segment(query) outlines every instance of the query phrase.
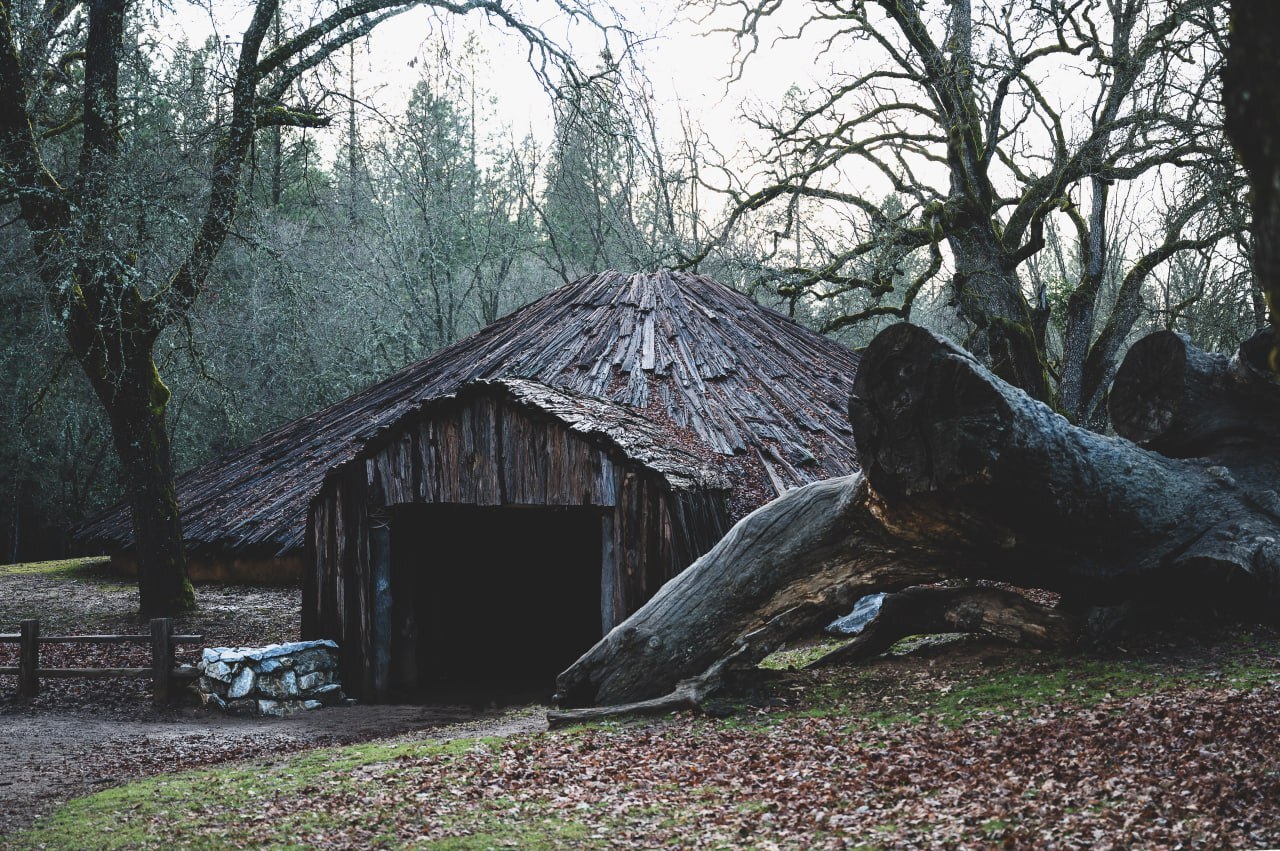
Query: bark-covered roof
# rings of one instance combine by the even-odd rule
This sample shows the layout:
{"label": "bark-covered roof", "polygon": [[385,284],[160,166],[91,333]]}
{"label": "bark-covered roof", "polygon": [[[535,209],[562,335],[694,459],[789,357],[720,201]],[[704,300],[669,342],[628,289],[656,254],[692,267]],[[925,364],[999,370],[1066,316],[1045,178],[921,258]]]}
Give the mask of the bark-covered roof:
{"label": "bark-covered roof", "polygon": [[[734,482],[735,514],[754,508],[788,488],[856,470],[856,455],[845,407],[859,358],[854,352],[706,277],[682,272],[626,275],[611,271],[577,280],[342,401],[277,428],[245,446],[179,477],[178,491],[187,542],[192,547],[283,553],[302,548],[308,508],[330,471],[356,457],[377,436],[436,399],[485,379],[521,378],[624,406],[653,423],[679,449],[714,463]],[[83,526],[76,535],[83,544],[111,548],[127,547],[132,537],[127,509],[119,506]]]}

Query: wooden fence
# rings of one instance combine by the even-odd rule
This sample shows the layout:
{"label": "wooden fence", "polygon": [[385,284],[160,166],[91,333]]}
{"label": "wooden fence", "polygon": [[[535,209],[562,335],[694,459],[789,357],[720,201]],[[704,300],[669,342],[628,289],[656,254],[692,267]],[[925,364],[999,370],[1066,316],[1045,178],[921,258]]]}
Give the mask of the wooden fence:
{"label": "wooden fence", "polygon": [[[149,635],[102,635],[40,636],[40,623],[37,618],[20,622],[20,632],[16,634],[0,634],[0,643],[16,643],[20,645],[18,667],[0,667],[0,675],[18,675],[18,697],[31,698],[39,694],[41,678],[86,678],[95,679],[121,677],[153,679],[153,694],[156,703],[167,703],[172,698],[174,680],[193,678],[199,674],[193,666],[175,666],[174,644],[203,642],[203,635],[174,635],[170,618],[151,619]],[[123,644],[127,643],[150,644],[152,653],[151,667],[125,668],[39,668],[39,644]]]}

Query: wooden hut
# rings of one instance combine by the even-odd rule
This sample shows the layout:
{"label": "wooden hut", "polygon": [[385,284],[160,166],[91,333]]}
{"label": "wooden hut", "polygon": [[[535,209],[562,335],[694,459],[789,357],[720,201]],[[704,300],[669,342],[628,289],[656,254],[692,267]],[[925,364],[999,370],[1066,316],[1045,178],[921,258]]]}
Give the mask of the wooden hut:
{"label": "wooden hut", "polygon": [[697,456],[674,445],[660,427],[619,405],[516,378],[466,384],[456,395],[434,400],[330,476],[313,505],[308,540],[314,570],[306,577],[304,634],[338,637],[348,680],[359,670],[365,695],[469,687],[477,678],[510,686],[522,680],[545,683],[727,532],[727,478]]}
{"label": "wooden hut", "polygon": [[[301,564],[304,584],[303,634],[341,642],[347,687],[367,698],[459,681],[467,670],[486,670],[496,677],[555,673],[718,540],[733,521],[787,489],[857,468],[845,407],[858,355],[703,276],[670,272],[630,275],[608,272],[576,281],[340,403],[271,431],[249,446],[180,478],[179,495],[189,547],[210,561]],[[81,539],[119,549],[129,545],[127,514],[117,510],[82,530]]]}

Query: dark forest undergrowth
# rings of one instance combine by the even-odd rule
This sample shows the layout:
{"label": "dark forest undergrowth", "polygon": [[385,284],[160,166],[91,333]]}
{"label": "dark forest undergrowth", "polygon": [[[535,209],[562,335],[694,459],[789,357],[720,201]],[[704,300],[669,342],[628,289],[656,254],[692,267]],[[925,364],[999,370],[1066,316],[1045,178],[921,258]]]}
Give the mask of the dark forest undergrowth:
{"label": "dark forest undergrowth", "polygon": [[9,847],[81,848],[89,835],[97,847],[580,847],[1083,848],[1268,847],[1280,844],[1280,637],[1268,628],[1171,633],[1131,640],[1104,654],[1044,655],[969,639],[903,643],[892,656],[858,668],[806,672],[785,668],[813,655],[805,648],[775,656],[754,687],[714,705],[711,713],[537,732],[519,724],[483,724],[446,738],[430,729],[388,740],[270,755],[138,779],[69,801],[3,842]]}

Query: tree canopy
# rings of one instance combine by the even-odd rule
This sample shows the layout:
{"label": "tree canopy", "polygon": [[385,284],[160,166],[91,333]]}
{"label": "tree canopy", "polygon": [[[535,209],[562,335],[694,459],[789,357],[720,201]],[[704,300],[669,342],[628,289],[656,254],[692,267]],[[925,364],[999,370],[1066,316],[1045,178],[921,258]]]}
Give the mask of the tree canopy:
{"label": "tree canopy", "polygon": [[[770,140],[757,171],[743,179],[725,170],[721,186],[734,200],[721,240],[736,228],[754,228],[772,241],[761,276],[783,297],[844,306],[823,317],[829,331],[883,317],[910,319],[922,293],[949,272],[945,298],[956,310],[964,343],[1010,381],[1079,421],[1097,421],[1116,360],[1142,312],[1142,289],[1154,270],[1181,253],[1219,251],[1244,232],[1236,209],[1244,183],[1223,138],[1219,76],[1225,37],[1224,11],[1210,0],[995,4],[981,3],[849,2],[819,5],[780,38],[806,38],[832,66],[829,81],[752,118]],[[771,18],[792,7],[780,3],[708,2],[710,13],[727,22],[739,46],[737,63],[756,61]],[[1132,214],[1145,219],[1143,238],[1120,243],[1107,230]],[[1041,255],[1069,240],[1075,257],[1051,280]],[[1131,184],[1147,194],[1137,210],[1124,200]]]}

